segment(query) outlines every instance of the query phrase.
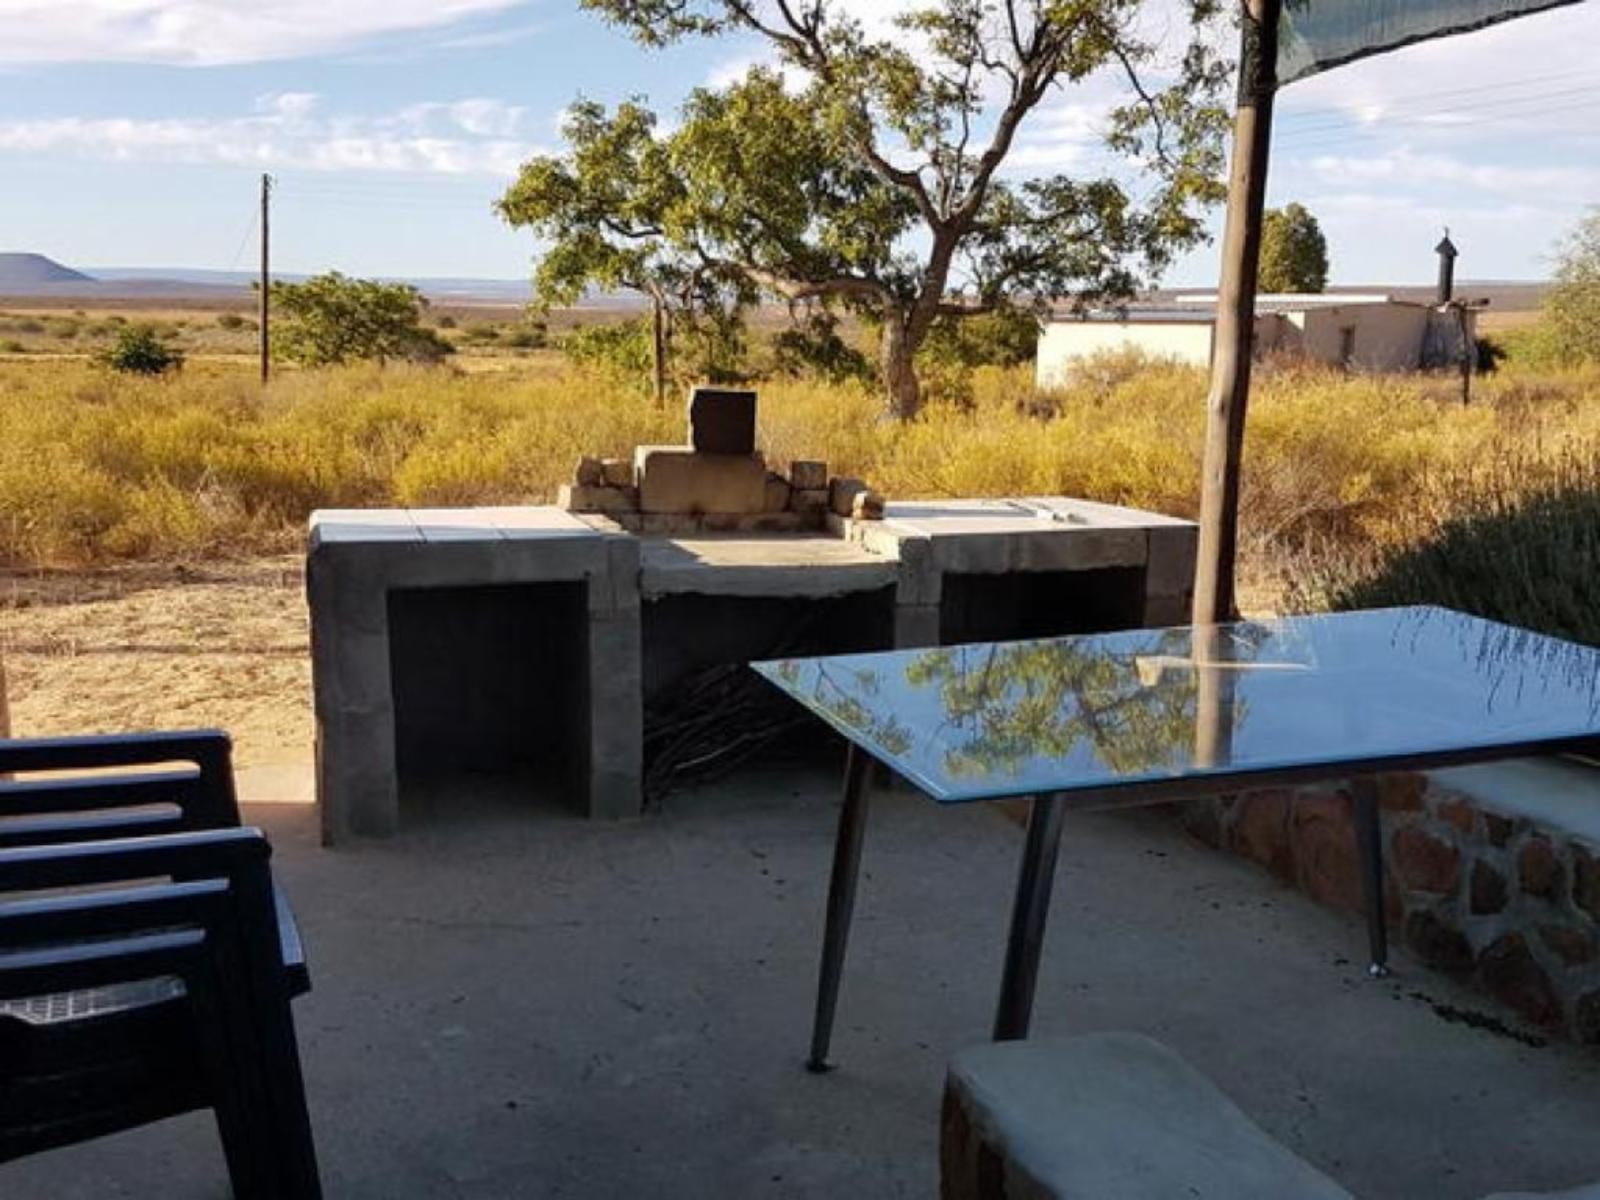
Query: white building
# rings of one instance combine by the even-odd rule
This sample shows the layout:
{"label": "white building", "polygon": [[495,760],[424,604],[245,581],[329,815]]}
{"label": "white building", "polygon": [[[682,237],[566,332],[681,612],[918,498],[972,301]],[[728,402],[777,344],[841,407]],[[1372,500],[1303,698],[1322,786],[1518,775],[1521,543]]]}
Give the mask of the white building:
{"label": "white building", "polygon": [[[1384,294],[1264,294],[1257,297],[1255,354],[1301,355],[1354,371],[1395,372],[1459,364],[1464,339],[1474,338],[1474,313],[1458,306],[1435,306],[1399,300]],[[1036,379],[1041,388],[1063,384],[1075,361],[1105,353],[1136,351],[1149,357],[1209,366],[1215,337],[1216,296],[1196,294],[1160,307],[1133,307],[1123,312],[1103,312],[1059,317],[1045,324],[1038,346]]]}

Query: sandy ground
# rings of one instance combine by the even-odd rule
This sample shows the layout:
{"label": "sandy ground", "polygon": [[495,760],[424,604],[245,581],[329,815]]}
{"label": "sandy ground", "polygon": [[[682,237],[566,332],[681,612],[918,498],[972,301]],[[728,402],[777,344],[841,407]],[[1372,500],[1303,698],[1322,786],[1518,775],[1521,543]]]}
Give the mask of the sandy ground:
{"label": "sandy ground", "polygon": [[158,728],[218,726],[233,734],[242,790],[253,799],[308,799],[313,742],[308,637],[301,561],[297,556],[237,563],[212,563],[202,567],[143,566],[96,571],[0,573],[0,647],[7,675],[13,735],[29,736]]}

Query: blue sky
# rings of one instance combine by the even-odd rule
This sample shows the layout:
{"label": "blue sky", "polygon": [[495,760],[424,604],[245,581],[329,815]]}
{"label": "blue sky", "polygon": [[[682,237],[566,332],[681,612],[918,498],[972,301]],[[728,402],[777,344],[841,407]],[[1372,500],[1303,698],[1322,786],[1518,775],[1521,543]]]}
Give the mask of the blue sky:
{"label": "blue sky", "polygon": [[[0,0],[0,249],[40,251],[71,265],[242,268],[251,264],[256,181],[263,169],[280,181],[274,213],[275,264],[285,270],[421,276],[524,277],[535,247],[528,235],[505,229],[489,209],[525,156],[559,146],[559,113],[579,94],[611,102],[639,92],[667,111],[693,86],[727,79],[761,57],[757,44],[731,40],[644,51],[569,0]],[[1282,93],[1269,202],[1303,201],[1319,216],[1330,241],[1335,283],[1404,283],[1432,278],[1432,248],[1445,224],[1462,250],[1461,273],[1470,278],[1542,278],[1554,240],[1600,197],[1600,4],[1587,3],[1379,58],[1291,86]],[[1095,133],[1109,92],[1097,85],[1053,95],[1025,128],[1012,171],[1021,174],[1080,169],[1100,159]],[[1167,276],[1168,284],[1214,284],[1215,249],[1192,253]],[[899,0],[843,0],[875,23]]]}

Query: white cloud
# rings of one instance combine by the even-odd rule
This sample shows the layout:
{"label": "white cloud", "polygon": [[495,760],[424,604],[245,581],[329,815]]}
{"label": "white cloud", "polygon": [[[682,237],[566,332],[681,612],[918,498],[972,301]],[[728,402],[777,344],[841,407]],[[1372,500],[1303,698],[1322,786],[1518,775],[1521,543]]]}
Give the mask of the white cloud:
{"label": "white cloud", "polygon": [[525,109],[486,98],[416,104],[382,116],[320,115],[320,98],[313,93],[293,92],[260,97],[251,115],[219,118],[164,118],[152,119],[56,117],[0,120],[0,153],[56,154],[103,161],[214,164],[315,171],[397,171],[508,176],[542,147],[516,137],[525,120]]}
{"label": "white cloud", "polygon": [[467,18],[501,12],[522,6],[527,0],[0,0],[0,65],[82,62],[130,62],[211,66],[294,58],[349,48],[375,36],[449,26]]}
{"label": "white cloud", "polygon": [[1466,188],[1483,194],[1477,197],[1464,196],[1464,200],[1500,198],[1516,203],[1534,196],[1547,203],[1578,202],[1600,195],[1600,167],[1551,164],[1510,164],[1476,161],[1442,153],[1418,153],[1406,147],[1394,151],[1370,155],[1322,155],[1309,160],[1309,168],[1326,183],[1384,184],[1409,190],[1447,186],[1458,196]]}

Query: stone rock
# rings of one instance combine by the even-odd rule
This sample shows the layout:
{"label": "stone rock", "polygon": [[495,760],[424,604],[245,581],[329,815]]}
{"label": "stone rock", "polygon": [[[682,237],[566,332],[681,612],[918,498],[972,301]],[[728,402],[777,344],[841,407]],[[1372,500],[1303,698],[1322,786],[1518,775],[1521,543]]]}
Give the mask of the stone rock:
{"label": "stone rock", "polygon": [[1290,792],[1280,789],[1247,794],[1238,800],[1229,830],[1229,846],[1233,851],[1262,864],[1286,882],[1292,882],[1294,877],[1294,862],[1288,827],[1288,815],[1291,799]]}
{"label": "stone rock", "polygon": [[1473,832],[1476,814],[1475,808],[1463,799],[1452,799],[1439,804],[1436,811],[1439,818],[1453,826],[1462,833],[1469,835]]}
{"label": "stone rock", "polygon": [[1539,939],[1568,966],[1579,965],[1593,961],[1600,952],[1600,946],[1594,934],[1586,930],[1569,926],[1548,924],[1538,926]]}
{"label": "stone rock", "polygon": [[884,516],[885,501],[879,493],[869,490],[855,493],[852,498],[850,516],[856,520],[882,520]]}
{"label": "stone rock", "polygon": [[828,468],[825,462],[807,460],[797,460],[790,463],[789,481],[796,490],[826,490],[828,486]]}
{"label": "stone rock", "polygon": [[1470,912],[1475,915],[1487,915],[1497,913],[1504,909],[1508,900],[1508,885],[1500,871],[1486,861],[1478,860],[1473,865],[1469,886],[1470,902]]}
{"label": "stone rock", "polygon": [[1533,836],[1523,845],[1517,858],[1520,888],[1525,893],[1554,899],[1561,889],[1563,870],[1549,840],[1543,837]]}
{"label": "stone rock", "polygon": [[1560,1024],[1562,1016],[1560,998],[1544,970],[1533,957],[1523,937],[1517,933],[1508,933],[1487,947],[1478,958],[1479,973],[1485,989],[1534,1024],[1546,1027]]}
{"label": "stone rock", "polygon": [[579,459],[574,471],[574,482],[578,485],[588,487],[603,485],[604,481],[602,466],[600,459],[588,456],[584,456]]}
{"label": "stone rock", "polygon": [[1379,775],[1378,786],[1381,807],[1389,811],[1406,812],[1423,810],[1427,784],[1426,777],[1419,772],[1396,772]]}
{"label": "stone rock", "polygon": [[638,490],[631,487],[612,487],[597,485],[561,485],[558,491],[558,505],[572,512],[609,514],[635,512],[640,508]]}
{"label": "stone rock", "polygon": [[1579,998],[1574,1009],[1573,1032],[1575,1039],[1581,1044],[1600,1044],[1600,990],[1595,990]]}
{"label": "stone rock", "polygon": [[1179,807],[1180,822],[1188,834],[1212,849],[1221,849],[1223,842],[1221,814],[1219,808],[1222,802],[1214,799],[1201,799],[1182,803]]}
{"label": "stone rock", "polygon": [[640,509],[647,514],[760,513],[765,510],[767,473],[762,455],[702,454],[688,447],[640,446],[635,452],[635,468],[639,483]]}
{"label": "stone rock", "polygon": [[705,454],[749,456],[755,452],[756,407],[757,397],[755,391],[698,386],[692,389],[688,404],[690,443],[695,450]]}
{"label": "stone rock", "polygon": [[1494,813],[1483,812],[1485,827],[1491,844],[1499,849],[1505,847],[1516,830],[1516,823],[1511,819]]}
{"label": "stone rock", "polygon": [[827,513],[829,506],[829,493],[826,488],[808,489],[792,487],[790,495],[790,509],[804,516],[819,518]]}
{"label": "stone rock", "polygon": [[1572,854],[1573,869],[1573,901],[1592,918],[1600,922],[1600,860],[1580,846],[1574,846]]}
{"label": "stone rock", "polygon": [[1422,829],[1409,826],[1398,831],[1393,838],[1392,849],[1396,873],[1402,884],[1410,890],[1447,894],[1455,891],[1460,875],[1460,852],[1454,847]]}
{"label": "stone rock", "polygon": [[854,499],[857,494],[869,490],[863,480],[849,477],[836,477],[829,484],[829,505],[832,512],[841,517],[850,517]]}
{"label": "stone rock", "polygon": [[769,513],[779,513],[787,511],[790,507],[791,485],[782,475],[768,472],[765,488],[765,511]]}
{"label": "stone rock", "polygon": [[1475,962],[1470,944],[1460,931],[1447,924],[1431,911],[1423,909],[1411,912],[1406,919],[1404,931],[1406,942],[1427,966],[1447,972],[1464,972],[1470,970]]}
{"label": "stone rock", "polygon": [[1298,794],[1292,808],[1293,857],[1298,867],[1301,888],[1317,901],[1353,911],[1361,911],[1363,907],[1360,873],[1349,803],[1341,793],[1313,792]]}
{"label": "stone rock", "polygon": [[632,461],[624,458],[607,458],[601,460],[602,481],[606,486],[621,487],[631,487],[635,485],[634,467]]}

